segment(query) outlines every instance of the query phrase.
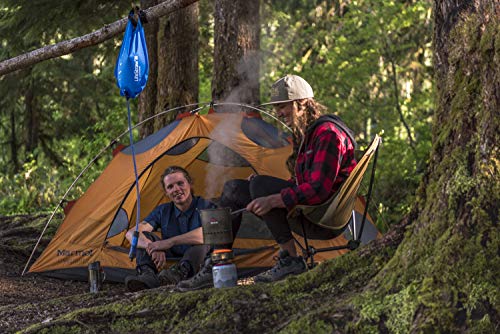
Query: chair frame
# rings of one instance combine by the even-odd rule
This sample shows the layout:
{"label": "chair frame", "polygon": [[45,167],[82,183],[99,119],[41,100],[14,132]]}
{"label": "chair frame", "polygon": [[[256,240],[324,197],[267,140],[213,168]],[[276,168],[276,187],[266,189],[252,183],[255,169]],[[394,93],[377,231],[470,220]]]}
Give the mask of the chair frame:
{"label": "chair frame", "polygon": [[[339,246],[320,248],[316,249],[314,246],[309,245],[304,221],[306,220],[301,209],[300,208],[296,209],[300,217],[304,242],[304,246],[297,240],[295,238],[295,242],[301,249],[306,262],[309,261],[308,267],[311,269],[315,266],[314,255],[321,252],[333,251],[347,249],[352,251],[358,248],[361,243],[361,239],[365,223],[372,192],[378,155],[379,143],[376,148],[374,154],[374,158],[371,173],[369,187],[364,211],[360,229],[358,234],[356,234],[355,227],[355,212],[353,208],[351,216],[353,221],[354,230],[352,231],[353,239],[349,240],[345,245]],[[343,232],[349,224],[347,224],[342,229]],[[382,140],[376,137],[375,140]]]}

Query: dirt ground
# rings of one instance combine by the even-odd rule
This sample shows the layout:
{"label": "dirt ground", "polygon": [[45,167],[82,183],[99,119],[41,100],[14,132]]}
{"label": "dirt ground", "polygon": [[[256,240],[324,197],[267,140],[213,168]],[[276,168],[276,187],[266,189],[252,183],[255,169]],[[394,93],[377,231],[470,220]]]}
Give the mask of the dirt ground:
{"label": "dirt ground", "polygon": [[108,302],[112,300],[114,296],[123,296],[126,291],[122,284],[104,284],[103,293],[94,303],[92,299],[82,298],[81,303],[58,303],[49,309],[45,306],[37,307],[43,302],[57,298],[86,294],[88,297],[89,286],[87,282],[68,281],[50,278],[39,275],[26,275],[21,277],[21,273],[27,258],[18,254],[1,249],[0,258],[0,333],[11,332],[25,328],[32,324],[48,321],[57,316],[79,308],[97,305],[105,302],[102,297],[106,297]]}
{"label": "dirt ground", "polygon": [[[34,324],[45,324],[58,317],[78,309],[95,306],[104,305],[121,299],[132,298],[142,292],[132,293],[128,292],[123,284],[104,282],[102,291],[97,294],[90,294],[88,282],[64,280],[47,277],[39,274],[28,274],[21,276],[23,269],[38,238],[40,229],[27,226],[36,219],[46,221],[47,216],[16,216],[6,217],[0,215],[0,333],[11,333],[25,329]],[[41,245],[34,256],[35,260],[51,239],[47,237],[42,240]],[[253,284],[253,278],[240,280],[237,284]]]}
{"label": "dirt ground", "polygon": [[[58,316],[80,308],[111,302],[115,299],[123,298],[127,294],[123,284],[104,283],[103,292],[94,298],[89,293],[89,284],[85,282],[63,280],[46,277],[38,274],[29,274],[20,276],[39,235],[39,228],[29,227],[34,219],[46,220],[46,216],[0,216],[0,333],[9,333],[26,328],[33,324],[46,322]],[[62,302],[46,303],[50,301],[66,297],[71,298],[71,302]],[[41,251],[48,242],[48,238],[43,240],[36,255]]]}

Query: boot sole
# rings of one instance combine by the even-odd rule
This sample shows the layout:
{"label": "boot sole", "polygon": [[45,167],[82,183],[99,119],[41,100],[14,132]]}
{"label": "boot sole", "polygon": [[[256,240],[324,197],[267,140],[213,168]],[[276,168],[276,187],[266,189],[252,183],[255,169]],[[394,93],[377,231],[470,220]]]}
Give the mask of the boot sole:
{"label": "boot sole", "polygon": [[299,275],[306,272],[308,270],[303,270],[305,271],[296,272],[290,272],[283,276],[278,279],[274,280],[270,279],[271,280],[264,279],[260,279],[256,276],[254,279],[254,282],[257,283],[270,283],[280,281],[287,278],[289,276],[294,275]]}
{"label": "boot sole", "polygon": [[127,282],[126,281],[126,286],[129,291],[131,292],[135,292],[143,290],[148,289],[147,285],[144,283],[140,281],[135,280],[131,280]]}
{"label": "boot sole", "polygon": [[182,292],[194,291],[213,287],[213,282],[209,283],[206,283],[206,284],[195,287],[182,287],[176,286],[175,291]]}

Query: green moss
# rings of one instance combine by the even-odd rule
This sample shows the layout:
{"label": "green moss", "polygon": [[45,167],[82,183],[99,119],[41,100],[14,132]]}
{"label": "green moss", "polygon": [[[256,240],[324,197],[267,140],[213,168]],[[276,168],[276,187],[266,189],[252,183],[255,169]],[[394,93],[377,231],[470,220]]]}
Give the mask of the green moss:
{"label": "green moss", "polygon": [[309,317],[304,317],[297,320],[293,321],[287,326],[282,330],[279,331],[279,333],[288,334],[293,334],[312,333],[323,334],[332,333],[333,328],[332,325],[321,320],[316,320]]}
{"label": "green moss", "polygon": [[385,325],[392,333],[407,333],[411,327],[415,312],[418,306],[417,295],[419,284],[413,283],[396,293],[383,296],[378,296],[370,292],[360,295],[353,300],[354,304],[360,308],[361,321],[375,322],[377,323],[386,318]]}

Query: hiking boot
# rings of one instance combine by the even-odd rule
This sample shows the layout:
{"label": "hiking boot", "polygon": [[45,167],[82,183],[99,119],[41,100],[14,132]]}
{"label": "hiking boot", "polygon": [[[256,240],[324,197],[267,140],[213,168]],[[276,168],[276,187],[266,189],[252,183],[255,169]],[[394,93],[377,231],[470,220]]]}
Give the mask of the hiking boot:
{"label": "hiking boot", "polygon": [[160,286],[160,282],[156,273],[152,267],[146,266],[142,266],[137,268],[138,275],[130,275],[125,278],[125,285],[129,291],[134,292],[146,289],[150,289],[155,288]]}
{"label": "hiking boot", "polygon": [[301,256],[293,257],[289,255],[288,251],[280,251],[278,256],[276,265],[272,268],[254,277],[255,282],[274,282],[285,278],[290,275],[296,275],[304,272],[308,269],[304,260]]}
{"label": "hiking boot", "polygon": [[177,263],[173,265],[167,269],[163,269],[158,275],[159,280],[161,285],[175,285],[184,280],[188,279],[190,275],[191,269],[191,265],[186,261],[182,261],[184,262]]}
{"label": "hiking boot", "polygon": [[182,292],[196,290],[213,287],[213,279],[212,270],[213,264],[211,258],[206,258],[205,263],[197,274],[191,278],[180,282],[176,286],[175,290]]}

